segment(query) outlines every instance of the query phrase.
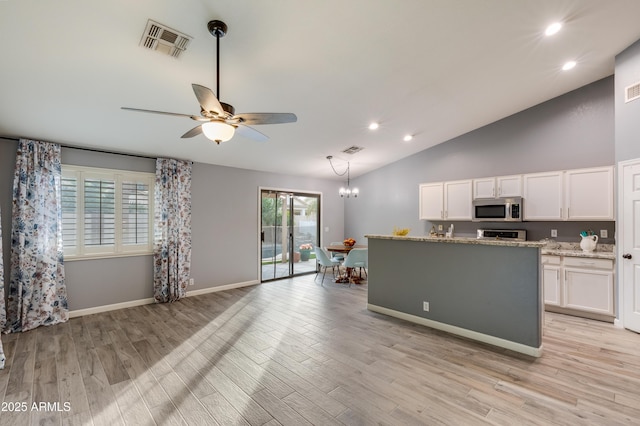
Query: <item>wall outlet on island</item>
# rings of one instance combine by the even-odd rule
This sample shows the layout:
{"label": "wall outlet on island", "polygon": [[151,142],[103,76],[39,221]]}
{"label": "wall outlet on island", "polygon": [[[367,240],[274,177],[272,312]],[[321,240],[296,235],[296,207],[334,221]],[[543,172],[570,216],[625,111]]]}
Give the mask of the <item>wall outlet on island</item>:
{"label": "wall outlet on island", "polygon": [[551,237],[553,238],[557,237],[557,229],[551,229]]}
{"label": "wall outlet on island", "polygon": [[423,301],[423,310],[428,312],[429,310],[429,302],[425,301]]}
{"label": "wall outlet on island", "polygon": [[189,286],[193,286],[195,283],[195,282],[194,278],[190,278],[189,281]]}

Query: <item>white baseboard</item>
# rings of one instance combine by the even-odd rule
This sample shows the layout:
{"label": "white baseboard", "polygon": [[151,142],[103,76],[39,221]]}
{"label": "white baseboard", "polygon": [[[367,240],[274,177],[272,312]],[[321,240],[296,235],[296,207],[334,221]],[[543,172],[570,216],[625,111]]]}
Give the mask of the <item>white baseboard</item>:
{"label": "white baseboard", "polygon": [[[152,297],[147,299],[142,299],[89,308],[69,311],[69,318],[77,317],[127,308],[132,307],[156,303]],[[222,291],[255,285],[261,283],[257,280],[242,282],[219,286],[211,287],[199,290],[187,291],[187,297]]]}
{"label": "white baseboard", "polygon": [[211,287],[203,289],[191,291],[187,290],[187,297],[200,295],[209,293],[222,291],[239,288],[251,286],[261,283],[257,280],[252,280],[248,281],[219,286]]}
{"label": "white baseboard", "polygon": [[435,321],[383,307],[371,304],[367,304],[367,309],[376,312],[422,325],[457,335],[514,351],[535,357],[540,357],[542,354],[542,345],[538,348],[525,345],[500,338],[451,325]]}
{"label": "white baseboard", "polygon": [[79,317],[93,314],[128,308],[138,306],[155,303],[153,298],[149,298],[147,299],[142,299],[131,301],[99,306],[95,307],[69,311],[69,318]]}

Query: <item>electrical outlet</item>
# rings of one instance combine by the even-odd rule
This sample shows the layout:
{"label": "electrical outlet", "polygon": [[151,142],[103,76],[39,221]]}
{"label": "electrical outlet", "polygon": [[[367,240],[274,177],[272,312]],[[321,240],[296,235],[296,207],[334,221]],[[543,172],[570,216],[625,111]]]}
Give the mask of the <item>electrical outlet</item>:
{"label": "electrical outlet", "polygon": [[194,278],[190,278],[189,281],[189,286],[193,286],[195,283],[195,282]]}
{"label": "electrical outlet", "polygon": [[604,229],[600,230],[600,238],[608,238],[608,230]]}
{"label": "electrical outlet", "polygon": [[443,231],[443,226],[444,225],[440,224],[438,226],[438,231]]}
{"label": "electrical outlet", "polygon": [[551,229],[551,237],[555,237],[553,238],[557,237],[557,229]]}
{"label": "electrical outlet", "polygon": [[429,302],[425,301],[423,303],[423,310],[425,311],[429,311]]}

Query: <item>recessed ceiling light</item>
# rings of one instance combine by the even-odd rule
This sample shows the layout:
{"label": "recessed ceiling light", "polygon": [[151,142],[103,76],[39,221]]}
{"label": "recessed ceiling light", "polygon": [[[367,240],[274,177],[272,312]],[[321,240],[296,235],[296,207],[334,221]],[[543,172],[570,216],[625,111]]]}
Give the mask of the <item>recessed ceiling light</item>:
{"label": "recessed ceiling light", "polygon": [[403,139],[406,142],[412,141],[413,137],[412,135],[405,135]]}
{"label": "recessed ceiling light", "polygon": [[561,22],[556,22],[551,24],[546,28],[545,33],[546,36],[550,36],[555,34],[561,30],[562,24]]}
{"label": "recessed ceiling light", "polygon": [[377,122],[374,122],[370,123],[368,128],[371,130],[375,130],[379,128],[379,124]]}
{"label": "recessed ceiling light", "polygon": [[576,65],[576,61],[568,61],[562,66],[562,70],[565,71],[569,70],[575,67]]}

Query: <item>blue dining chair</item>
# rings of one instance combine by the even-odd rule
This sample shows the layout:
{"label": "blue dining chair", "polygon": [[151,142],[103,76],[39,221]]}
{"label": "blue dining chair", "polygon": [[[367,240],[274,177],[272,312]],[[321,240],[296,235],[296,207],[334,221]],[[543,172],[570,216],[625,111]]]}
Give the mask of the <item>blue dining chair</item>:
{"label": "blue dining chair", "polygon": [[[316,246],[314,249],[316,255],[316,259],[320,267],[323,270],[322,281],[323,284],[327,268],[331,267],[334,278],[335,280],[336,274],[335,269],[337,268],[339,269],[340,262],[336,260],[330,259],[324,250],[320,247]],[[320,269],[316,273],[315,281],[319,273]]]}
{"label": "blue dining chair", "polygon": [[[368,248],[363,248],[359,249],[352,249],[347,255],[344,261],[343,266],[349,271],[356,268],[359,268],[359,273],[361,278],[362,271],[364,268],[365,276],[366,278],[367,276],[366,268],[368,267]],[[349,284],[351,284],[351,278],[349,275]]]}
{"label": "blue dining chair", "polygon": [[[331,259],[334,260],[340,261],[340,262],[344,261],[345,257],[344,253],[337,252],[333,252],[332,255]],[[329,245],[335,246],[339,246],[343,245],[343,242],[333,242]]]}

